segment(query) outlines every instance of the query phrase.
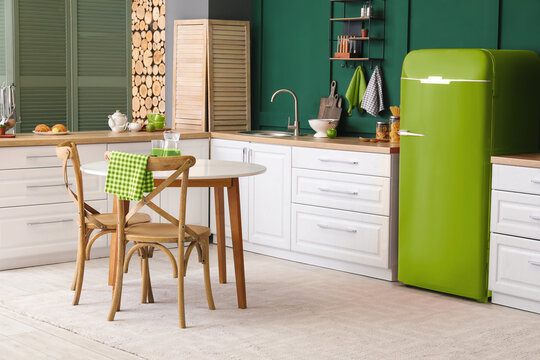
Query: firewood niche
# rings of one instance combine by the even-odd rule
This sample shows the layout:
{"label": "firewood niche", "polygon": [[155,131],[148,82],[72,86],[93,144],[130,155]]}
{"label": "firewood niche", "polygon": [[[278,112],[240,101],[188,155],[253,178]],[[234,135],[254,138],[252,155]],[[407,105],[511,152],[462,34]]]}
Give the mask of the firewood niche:
{"label": "firewood niche", "polygon": [[132,105],[132,116],[134,120],[142,119],[146,120],[147,113],[158,113],[165,114],[165,0],[132,0]]}

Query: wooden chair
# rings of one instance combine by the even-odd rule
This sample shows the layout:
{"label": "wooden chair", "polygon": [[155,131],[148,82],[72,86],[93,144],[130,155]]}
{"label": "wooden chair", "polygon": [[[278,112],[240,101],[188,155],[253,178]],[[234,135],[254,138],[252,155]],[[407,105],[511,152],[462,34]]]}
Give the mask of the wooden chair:
{"label": "wooden chair", "polygon": [[[125,215],[123,201],[118,200],[117,204],[118,216],[118,261],[114,295],[108,319],[112,322],[120,306],[123,277],[123,273],[127,271],[131,257],[135,251],[142,251],[142,255],[145,262],[143,274],[143,289],[146,287],[146,293],[150,301],[153,302],[148,269],[148,260],[154,248],[158,248],[167,255],[173,266],[173,274],[178,280],[178,307],[180,328],[185,328],[184,290],[184,278],[191,252],[195,248],[198,253],[198,258],[204,267],[204,280],[208,305],[211,310],[215,309],[211,288],[209,269],[209,241],[210,229],[206,227],[185,224],[187,190],[189,170],[196,162],[195,158],[191,156],[174,156],[170,157],[152,157],[148,159],[147,171],[175,171],[166,180],[160,181],[159,185],[139,202]],[[179,218],[175,217],[150,201],[168,186],[177,181],[181,175]],[[166,219],[170,223],[150,223],[126,225],[137,213],[143,206],[147,206]],[[178,247],[178,263],[169,249],[162,245],[164,243],[176,243]],[[126,256],[126,244],[130,241],[135,243]],[[143,299],[146,295],[143,290]]]}
{"label": "wooden chair", "polygon": [[[65,186],[69,194],[77,205],[78,209],[78,222],[79,226],[78,237],[78,247],[75,273],[71,288],[75,292],[73,301],[73,305],[78,305],[80,297],[84,275],[85,261],[90,259],[91,247],[98,238],[102,236],[116,231],[116,214],[112,213],[101,213],[89,205],[84,200],[82,174],[80,168],[80,160],[76,145],[72,142],[65,142],[58,145],[56,149],[57,156],[62,160],[63,168],[63,174]],[[70,184],[68,178],[68,159],[72,162],[76,185],[76,193],[70,188]],[[149,222],[151,221],[150,215],[141,213],[131,219],[131,224]],[[95,229],[99,231],[91,238],[90,237]]]}

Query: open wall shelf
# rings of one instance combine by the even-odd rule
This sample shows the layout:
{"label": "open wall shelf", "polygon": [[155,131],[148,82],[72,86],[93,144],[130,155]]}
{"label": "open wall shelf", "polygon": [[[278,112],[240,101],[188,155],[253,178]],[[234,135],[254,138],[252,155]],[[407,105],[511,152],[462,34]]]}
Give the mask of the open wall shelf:
{"label": "open wall shelf", "polygon": [[[385,35],[386,0],[330,0],[329,33],[329,61],[343,61],[342,67],[364,61],[371,62],[371,68],[374,62],[382,63],[384,59]],[[365,5],[371,9],[371,13],[366,16],[361,16],[359,4]],[[368,29],[368,36],[361,36],[361,29]],[[335,8],[335,3],[341,3],[342,11],[336,14],[340,9]],[[342,23],[342,28],[341,33],[336,27],[338,23]],[[376,22],[378,26],[372,27],[372,22]],[[353,57],[346,57],[349,53]],[[372,33],[376,29],[376,34]],[[330,73],[332,78],[332,69]],[[354,7],[351,3],[355,3]]]}

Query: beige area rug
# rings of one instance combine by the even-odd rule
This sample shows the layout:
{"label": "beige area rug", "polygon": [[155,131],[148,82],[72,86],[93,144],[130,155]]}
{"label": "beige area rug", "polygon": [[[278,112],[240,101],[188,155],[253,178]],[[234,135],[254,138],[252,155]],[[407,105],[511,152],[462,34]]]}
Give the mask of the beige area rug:
{"label": "beige area rug", "polygon": [[0,272],[0,306],[15,312],[59,327],[148,359],[496,359],[540,359],[540,315],[489,304],[485,304],[369,278],[248,253],[245,254],[247,279],[248,309],[237,309],[231,254],[228,259],[230,284],[218,285],[215,250],[212,246],[212,282],[217,311],[208,310],[204,294],[201,268],[197,262],[191,262],[186,282],[186,305],[187,329],[179,329],[176,305],[176,280],[172,278],[169,264],[163,254],[158,254],[150,265],[156,304],[140,304],[140,275],[137,262],[133,263],[125,282],[122,308],[114,322],[106,322],[111,295],[109,286],[105,286],[107,259],[91,260],[87,269],[80,306],[71,306],[72,293],[69,289],[74,269],[74,263],[60,264]]}

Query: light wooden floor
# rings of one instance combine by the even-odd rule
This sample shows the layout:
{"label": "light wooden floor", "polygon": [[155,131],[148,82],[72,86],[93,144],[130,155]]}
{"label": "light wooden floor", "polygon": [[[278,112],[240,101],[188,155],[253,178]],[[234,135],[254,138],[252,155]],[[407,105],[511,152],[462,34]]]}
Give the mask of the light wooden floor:
{"label": "light wooden floor", "polygon": [[0,358],[8,360],[31,359],[83,359],[93,360],[116,359],[140,359],[142,358],[86,338],[66,330],[58,328],[36,320],[16,314],[0,307]]}

